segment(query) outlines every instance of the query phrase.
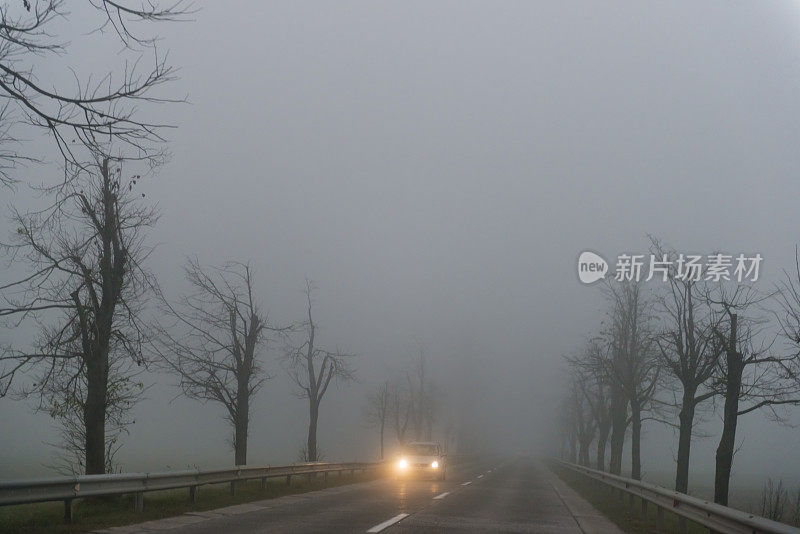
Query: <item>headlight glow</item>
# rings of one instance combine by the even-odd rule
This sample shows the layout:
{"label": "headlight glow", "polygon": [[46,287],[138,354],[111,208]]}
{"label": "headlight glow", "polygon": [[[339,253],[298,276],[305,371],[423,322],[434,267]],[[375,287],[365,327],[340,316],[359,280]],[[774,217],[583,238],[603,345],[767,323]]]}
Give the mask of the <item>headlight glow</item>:
{"label": "headlight glow", "polygon": [[431,467],[435,469],[439,467],[439,462],[434,460],[431,465]]}
{"label": "headlight glow", "polygon": [[405,459],[400,459],[397,464],[399,469],[406,469],[408,465],[407,460]]}

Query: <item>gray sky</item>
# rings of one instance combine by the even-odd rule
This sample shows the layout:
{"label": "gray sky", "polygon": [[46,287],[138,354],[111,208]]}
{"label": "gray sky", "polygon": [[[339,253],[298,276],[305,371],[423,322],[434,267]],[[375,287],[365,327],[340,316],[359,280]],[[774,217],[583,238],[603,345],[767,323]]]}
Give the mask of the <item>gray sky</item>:
{"label": "gray sky", "polygon": [[[610,258],[622,252],[647,252],[647,232],[686,252],[762,253],[766,286],[791,264],[797,233],[800,49],[800,6],[793,2],[334,2],[203,2],[194,22],[161,26],[162,41],[181,77],[169,90],[189,96],[191,104],[156,108],[160,119],[179,126],[171,135],[172,162],[142,186],[164,214],[150,240],[160,244],[150,264],[171,296],[185,289],[180,266],[185,256],[196,253],[203,263],[250,259],[256,270],[262,302],[277,322],[302,318],[304,277],[315,280],[322,342],[359,354],[361,382],[332,392],[322,406],[321,446],[330,460],[374,455],[374,434],[363,428],[361,409],[366,389],[392,370],[402,369],[422,343],[451,404],[468,400],[479,425],[506,449],[541,448],[551,440],[547,413],[558,398],[560,355],[574,351],[600,325],[602,305],[597,289],[580,285],[574,270],[578,253],[591,248]],[[228,464],[233,457],[225,442],[229,433],[215,408],[176,398],[171,376],[150,376],[151,387],[120,457],[127,470]],[[274,350],[265,357],[275,375],[254,403],[249,455],[253,463],[293,460],[305,432],[305,405],[290,395]],[[0,476],[40,473],[49,455],[49,421],[25,405],[0,399],[0,433],[4,434]],[[736,473],[786,473],[800,447],[800,433],[749,415],[740,426],[744,444],[735,461]],[[677,443],[672,433],[650,422],[646,425],[645,472],[669,467]],[[697,471],[711,471],[715,439],[704,439],[692,451]],[[101,55],[79,41],[80,58],[102,71]],[[718,434],[719,420],[710,414],[705,430]]]}

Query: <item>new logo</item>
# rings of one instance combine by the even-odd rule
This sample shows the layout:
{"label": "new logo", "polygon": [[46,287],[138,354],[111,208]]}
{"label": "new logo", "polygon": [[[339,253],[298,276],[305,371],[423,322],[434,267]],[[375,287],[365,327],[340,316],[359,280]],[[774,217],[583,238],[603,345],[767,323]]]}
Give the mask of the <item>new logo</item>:
{"label": "new logo", "polygon": [[578,275],[581,282],[585,284],[590,284],[605,277],[605,275],[608,271],[608,264],[602,257],[595,253],[590,251],[583,251],[578,258]]}

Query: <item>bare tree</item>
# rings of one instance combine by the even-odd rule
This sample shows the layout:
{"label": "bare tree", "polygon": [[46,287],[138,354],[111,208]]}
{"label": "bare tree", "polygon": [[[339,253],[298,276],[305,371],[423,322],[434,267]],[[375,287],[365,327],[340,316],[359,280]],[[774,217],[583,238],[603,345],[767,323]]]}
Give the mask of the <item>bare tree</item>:
{"label": "bare tree", "polygon": [[338,351],[328,351],[317,346],[316,333],[317,326],[312,316],[312,300],[313,284],[307,279],[305,292],[307,304],[307,319],[303,326],[306,335],[301,344],[287,348],[285,362],[288,375],[298,389],[297,393],[302,398],[309,399],[309,424],[306,451],[307,461],[318,461],[317,432],[320,405],[332,381],[349,381],[355,379],[355,372],[351,364],[352,355]]}
{"label": "bare tree", "polygon": [[389,381],[387,380],[380,384],[377,388],[368,394],[367,405],[365,411],[365,417],[369,425],[379,427],[380,435],[380,459],[383,460],[385,453],[385,428],[390,414],[391,394]]}
{"label": "bare tree", "polygon": [[423,438],[424,425],[425,421],[428,380],[427,375],[426,357],[423,349],[420,347],[418,357],[413,361],[411,370],[406,374],[408,383],[409,397],[414,434],[414,439],[419,440]]}
{"label": "bare tree", "polygon": [[[25,259],[31,273],[23,279],[1,287],[0,317],[13,318],[12,327],[30,319],[39,325],[40,335],[31,348],[5,347],[0,358],[0,381],[4,395],[18,373],[30,367],[36,367],[38,379],[24,394],[40,394],[40,408],[55,404],[54,414],[68,418],[79,410],[81,417],[80,430],[71,436],[82,436],[86,474],[104,473],[107,467],[107,424],[110,413],[130,408],[132,397],[124,394],[116,405],[112,364],[126,357],[140,367],[146,361],[141,353],[146,331],[139,320],[145,294],[153,285],[152,278],[142,265],[150,250],[143,246],[144,230],[156,222],[157,216],[152,208],[140,205],[138,195],[132,194],[138,175],[124,180],[121,169],[108,158],[103,158],[92,173],[82,170],[65,186],[45,191],[54,202],[43,211],[13,214],[17,230],[12,243],[5,246],[14,259]],[[114,419],[115,425],[124,422],[123,417]],[[63,403],[79,405],[66,408]]]}
{"label": "bare tree", "polygon": [[640,282],[621,282],[607,285],[607,294],[611,302],[611,325],[608,334],[611,346],[611,356],[608,360],[607,375],[630,407],[631,441],[631,477],[637,480],[641,478],[641,433],[643,413],[650,408],[658,381],[659,369],[655,355],[653,333],[651,329],[651,303],[644,297]]}
{"label": "bare tree", "polygon": [[[726,506],[728,502],[730,476],[735,450],[735,441],[739,416],[758,410],[765,411],[767,415],[780,422],[785,420],[785,414],[777,410],[781,406],[800,403],[800,393],[798,389],[798,371],[800,367],[800,355],[796,350],[783,354],[773,349],[774,340],[763,334],[764,318],[759,315],[756,307],[772,295],[761,295],[748,285],[736,284],[731,286],[721,283],[714,291],[707,294],[710,301],[724,312],[724,319],[715,333],[723,350],[724,357],[720,358],[714,385],[717,393],[724,399],[723,416],[723,429],[716,453],[715,486],[715,502]],[[788,315],[784,328],[789,332],[792,327],[791,319]]]}
{"label": "bare tree", "polygon": [[[86,471],[86,427],[83,416],[86,409],[87,377],[78,368],[83,361],[74,358],[64,361],[64,370],[54,374],[42,384],[41,392],[45,402],[39,407],[55,421],[61,442],[49,444],[55,449],[54,460],[49,466],[59,473],[70,476],[82,474]],[[129,427],[135,423],[131,409],[141,398],[146,388],[140,378],[143,370],[122,351],[110,350],[109,357],[105,422],[105,469],[107,473],[120,471],[121,467],[116,461],[116,456],[122,445],[122,438],[129,433]],[[49,372],[42,369],[41,374]]]}
{"label": "bare tree", "polygon": [[427,358],[424,350],[420,345],[418,357],[412,361],[411,369],[406,374],[408,389],[408,399],[410,403],[410,413],[413,425],[414,440],[425,440],[431,441],[433,433],[433,428],[438,412],[438,397],[436,387],[429,375],[427,365]]}
{"label": "bare tree", "polygon": [[443,449],[445,454],[449,454],[453,449],[455,445],[456,441],[456,429],[455,424],[451,421],[446,424],[444,428],[444,434]]}
{"label": "bare tree", "polygon": [[427,386],[424,391],[422,407],[423,432],[422,437],[427,441],[433,441],[434,427],[440,415],[440,405],[442,398],[442,391],[438,388],[436,383],[429,380]]}
{"label": "bare tree", "polygon": [[[194,10],[180,0],[163,7],[153,2],[134,2],[123,0],[90,0],[84,7],[94,19],[84,13],[74,17],[67,11],[64,0],[20,0],[5,3],[0,11],[0,90],[5,102],[0,116],[3,126],[0,136],[0,183],[10,184],[17,180],[12,171],[18,162],[36,158],[29,151],[18,151],[20,134],[14,132],[24,123],[49,132],[69,169],[75,166],[83,169],[85,158],[76,150],[87,146],[91,154],[107,151],[110,143],[127,150],[133,159],[162,160],[163,124],[140,117],[136,107],[145,102],[165,102],[171,100],[154,92],[158,87],[175,78],[175,70],[166,63],[166,55],[159,53],[156,36],[139,33],[143,24],[183,19]],[[59,23],[75,27],[84,22],[83,34],[95,34],[99,44],[102,34],[114,35],[122,46],[119,69],[82,79],[68,64],[63,68],[72,72],[73,82],[69,84],[51,83],[41,77],[36,64],[47,59],[49,69],[53,68],[52,59],[67,58],[69,43],[58,37]]]}
{"label": "bare tree", "polygon": [[[593,365],[601,367],[598,374],[608,386],[608,392],[610,416],[610,436],[609,473],[621,475],[623,450],[628,427],[631,422],[628,411],[629,401],[621,381],[617,379],[616,370],[623,366],[621,361],[622,353],[614,350],[614,337],[615,333],[613,327],[601,333],[600,340],[603,350],[595,352]],[[613,305],[609,314],[613,319],[617,302],[610,282],[605,289],[606,297]]]}
{"label": "bare tree", "polygon": [[698,280],[677,271],[675,267],[678,263],[674,251],[667,252],[657,240],[651,238],[653,245],[652,250],[660,258],[669,262],[668,283],[667,289],[658,297],[658,306],[665,324],[655,339],[663,375],[673,394],[673,400],[668,404],[678,410],[678,445],[675,490],[685,494],[688,489],[690,451],[696,412],[699,405],[715,396],[715,390],[708,385],[715,373],[721,353],[721,348],[715,334],[722,316],[712,310],[702,290],[698,291]]}
{"label": "bare tree", "polygon": [[573,428],[578,448],[578,462],[586,467],[590,466],[589,453],[589,448],[596,435],[597,425],[591,406],[590,377],[581,367],[572,365],[570,371],[570,384],[567,402],[567,415]]}
{"label": "bare tree", "polygon": [[578,462],[578,429],[575,420],[575,416],[573,404],[575,390],[572,384],[568,382],[568,387],[566,395],[564,395],[558,408],[557,417],[560,441],[561,457],[572,463]]}
{"label": "bare tree", "polygon": [[795,492],[794,497],[792,502],[791,517],[791,524],[796,526],[800,526],[800,487]]}
{"label": "bare tree", "polygon": [[762,488],[760,508],[759,515],[774,521],[783,521],[785,509],[789,497],[787,489],[783,485],[783,481],[779,479],[776,485],[771,478],[769,478]]}
{"label": "bare tree", "polygon": [[397,442],[402,446],[406,444],[409,424],[411,419],[412,406],[411,397],[407,387],[406,381],[393,380],[390,384],[390,396],[389,413]]}
{"label": "bare tree", "polygon": [[576,357],[568,359],[572,372],[573,380],[578,386],[588,406],[597,435],[596,452],[596,467],[601,470],[605,468],[606,447],[611,430],[612,409],[610,394],[610,380],[606,373],[609,350],[608,345],[603,342],[602,338],[595,337],[588,340],[583,352]]}
{"label": "bare tree", "polygon": [[622,467],[622,458],[625,438],[630,421],[628,413],[628,401],[624,391],[618,381],[612,380],[610,384],[611,428],[609,463],[609,471],[613,474],[620,475]]}
{"label": "bare tree", "polygon": [[225,417],[234,429],[232,443],[235,456],[235,465],[246,465],[251,402],[252,398],[269,377],[264,371],[260,360],[270,333],[279,333],[285,330],[270,326],[266,312],[262,311],[254,295],[254,281],[250,264],[232,261],[219,267],[203,268],[195,257],[189,260],[184,269],[186,278],[192,287],[192,293],[181,297],[176,305],[171,305],[162,295],[160,307],[167,323],[154,324],[153,328],[157,333],[153,348],[170,370],[179,376],[182,393],[189,398],[220,403],[225,409]]}

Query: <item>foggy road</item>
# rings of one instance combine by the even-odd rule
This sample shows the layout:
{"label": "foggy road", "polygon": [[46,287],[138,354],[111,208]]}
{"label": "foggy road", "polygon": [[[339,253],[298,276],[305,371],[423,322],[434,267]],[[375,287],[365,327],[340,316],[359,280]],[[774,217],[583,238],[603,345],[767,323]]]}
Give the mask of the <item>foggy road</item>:
{"label": "foggy road", "polygon": [[483,461],[449,467],[447,481],[385,479],[246,504],[207,512],[195,512],[178,517],[100,531],[106,533],[168,531],[177,534],[209,534],[221,532],[232,534],[263,532],[321,533],[367,532],[371,533],[496,532],[579,533],[616,534],[622,532],[578,496],[545,467],[539,463],[518,461],[505,463]]}

